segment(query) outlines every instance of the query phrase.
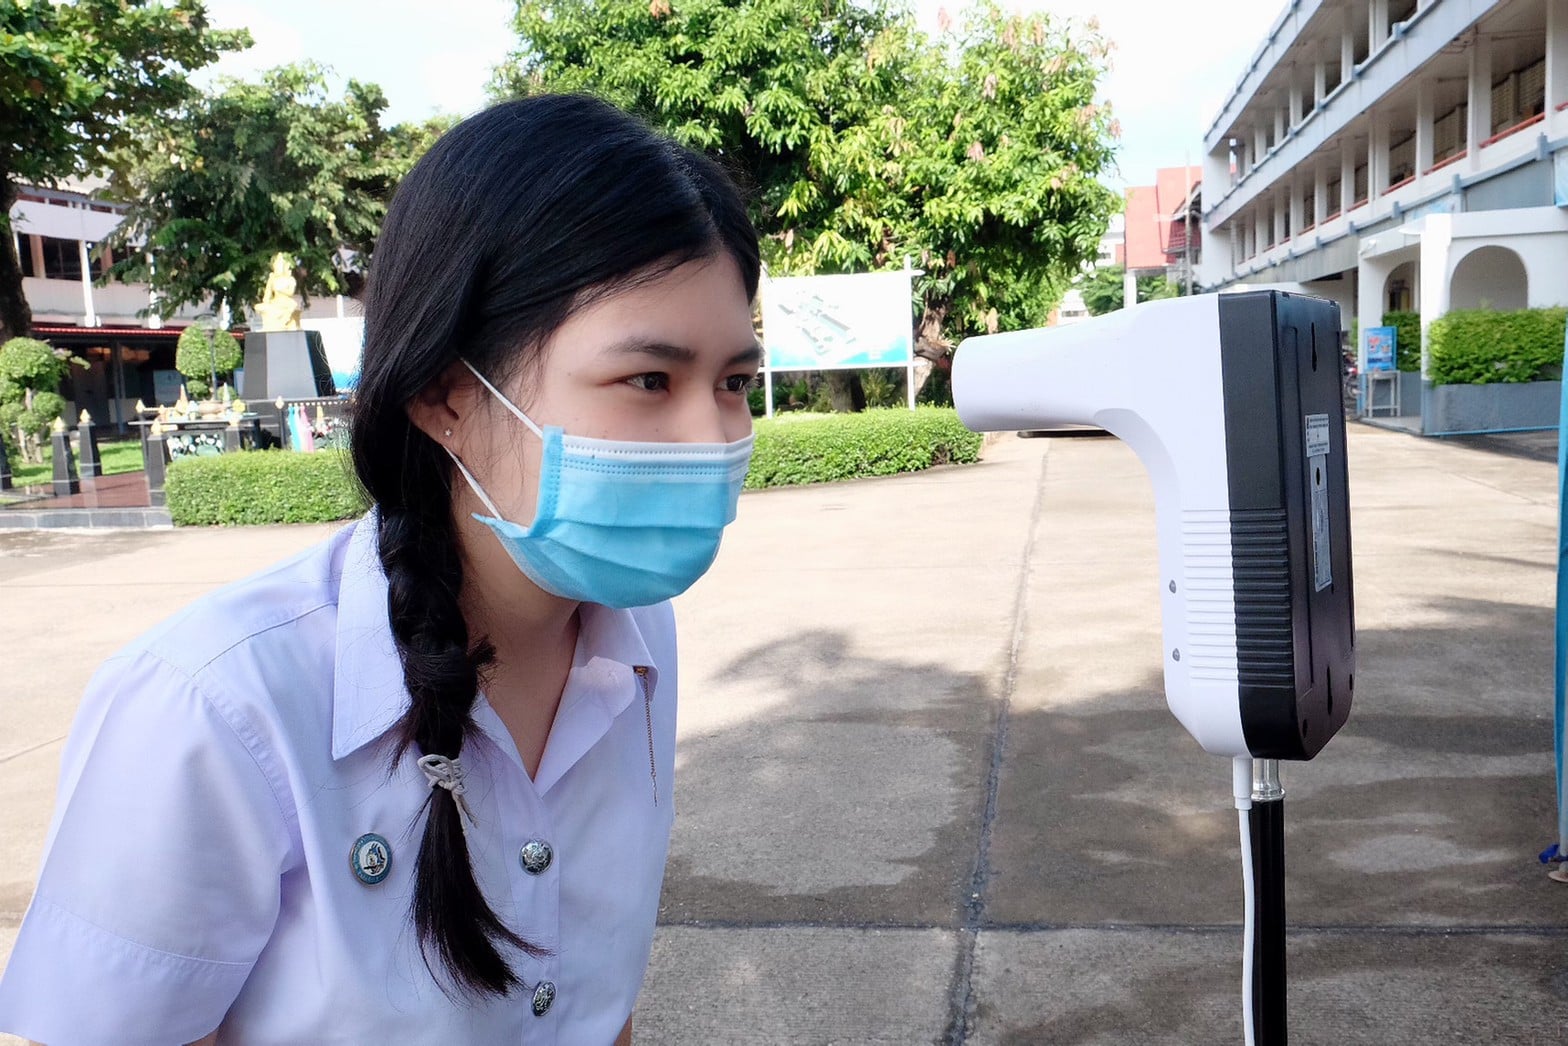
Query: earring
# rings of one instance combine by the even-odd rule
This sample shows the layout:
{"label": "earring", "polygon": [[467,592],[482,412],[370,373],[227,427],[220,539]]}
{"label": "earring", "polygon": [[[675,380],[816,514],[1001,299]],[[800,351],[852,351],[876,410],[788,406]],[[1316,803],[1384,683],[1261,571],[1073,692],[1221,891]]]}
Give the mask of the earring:
{"label": "earring", "polygon": [[444,436],[448,438],[452,437],[452,431],[449,427],[444,430]]}

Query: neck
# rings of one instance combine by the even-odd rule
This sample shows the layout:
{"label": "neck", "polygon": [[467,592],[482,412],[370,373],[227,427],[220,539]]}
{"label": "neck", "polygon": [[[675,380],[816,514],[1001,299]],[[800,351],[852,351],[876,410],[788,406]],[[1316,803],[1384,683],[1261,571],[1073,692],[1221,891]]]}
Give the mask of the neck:
{"label": "neck", "polygon": [[485,637],[496,648],[497,678],[526,683],[533,675],[562,663],[569,667],[577,636],[577,603],[541,590],[517,568],[490,530],[472,518],[470,508],[482,509],[454,491],[455,528],[462,552],[465,576],[460,601],[472,638]]}

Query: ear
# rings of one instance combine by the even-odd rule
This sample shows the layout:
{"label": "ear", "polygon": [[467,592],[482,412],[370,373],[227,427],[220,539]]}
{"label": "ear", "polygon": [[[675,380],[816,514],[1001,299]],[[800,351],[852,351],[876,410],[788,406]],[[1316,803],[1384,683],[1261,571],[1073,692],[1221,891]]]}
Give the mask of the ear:
{"label": "ear", "polygon": [[475,417],[483,403],[483,390],[466,366],[460,362],[453,362],[409,402],[406,409],[412,423],[435,442],[454,449],[461,445],[466,425]]}

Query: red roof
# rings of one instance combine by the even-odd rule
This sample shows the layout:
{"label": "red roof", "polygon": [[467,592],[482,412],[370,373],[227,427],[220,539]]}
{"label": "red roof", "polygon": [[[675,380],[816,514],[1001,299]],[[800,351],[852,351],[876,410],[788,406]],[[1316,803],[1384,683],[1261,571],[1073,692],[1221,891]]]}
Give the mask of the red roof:
{"label": "red roof", "polygon": [[1183,248],[1182,216],[1184,207],[1194,187],[1201,182],[1201,166],[1157,169],[1155,186],[1128,187],[1126,194],[1126,265],[1134,269],[1162,269],[1177,260]]}

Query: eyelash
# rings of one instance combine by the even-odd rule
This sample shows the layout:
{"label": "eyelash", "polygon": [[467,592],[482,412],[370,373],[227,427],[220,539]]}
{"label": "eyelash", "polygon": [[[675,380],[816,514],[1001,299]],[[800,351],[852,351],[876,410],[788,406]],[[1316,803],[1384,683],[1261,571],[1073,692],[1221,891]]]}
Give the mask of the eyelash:
{"label": "eyelash", "polygon": [[[650,392],[665,391],[669,388],[669,376],[661,372],[650,372],[633,376],[627,379],[627,383],[640,391]],[[732,375],[724,379],[726,391],[742,396],[753,389],[760,387],[760,378],[755,375]],[[657,387],[650,387],[644,383],[645,379],[657,379]],[[738,381],[742,384],[738,386],[732,384]]]}

